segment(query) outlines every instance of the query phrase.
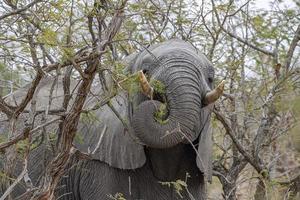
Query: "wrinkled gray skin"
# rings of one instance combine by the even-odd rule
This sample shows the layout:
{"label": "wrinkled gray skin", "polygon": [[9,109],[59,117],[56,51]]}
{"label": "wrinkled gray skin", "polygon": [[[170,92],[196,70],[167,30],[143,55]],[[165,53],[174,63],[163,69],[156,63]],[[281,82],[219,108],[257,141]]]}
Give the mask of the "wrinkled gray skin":
{"label": "wrinkled gray skin", "polygon": [[[128,96],[122,93],[112,100],[112,104],[122,117],[128,117],[130,128],[126,129],[116,115],[106,106],[94,112],[98,119],[94,123],[81,122],[78,131],[82,134],[83,142],[77,142],[77,147],[86,152],[92,152],[93,160],[78,160],[74,157],[56,192],[60,199],[82,199],[86,200],[109,199],[109,195],[114,196],[121,192],[126,199],[141,200],[205,199],[204,175],[210,178],[209,156],[210,140],[209,126],[210,109],[202,104],[203,97],[213,87],[214,71],[211,64],[203,55],[199,53],[188,43],[178,40],[170,40],[170,41],[151,47],[143,52],[127,59],[128,69],[132,74],[142,69],[150,81],[158,80],[165,86],[166,92],[162,94],[154,93],[154,100],[149,99],[140,93],[128,100]],[[45,168],[44,159],[51,154],[44,148],[40,147],[32,153],[29,170],[32,181],[36,185],[38,177]],[[168,111],[165,117],[166,123],[158,123],[153,116],[156,110],[162,103],[166,103]],[[182,199],[175,190],[173,184],[169,187],[161,182],[175,182],[179,180],[186,181],[188,187],[179,193],[183,196]],[[15,192],[16,197],[23,190],[20,185]],[[86,107],[93,105],[93,101],[87,103]],[[41,91],[48,90],[42,87]]]}

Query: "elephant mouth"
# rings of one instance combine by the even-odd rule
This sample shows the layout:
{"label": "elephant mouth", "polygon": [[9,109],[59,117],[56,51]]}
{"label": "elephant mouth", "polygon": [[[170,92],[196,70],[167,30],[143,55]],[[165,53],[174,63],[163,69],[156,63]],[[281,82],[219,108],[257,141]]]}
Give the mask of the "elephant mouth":
{"label": "elephant mouth", "polygon": [[166,90],[162,83],[152,78],[150,82],[148,82],[150,78],[146,78],[148,75],[148,71],[144,70],[138,72],[139,78],[140,81],[143,94],[147,96],[152,100],[156,101],[161,102],[160,106],[156,108],[156,111],[153,116],[156,122],[161,123],[166,123],[168,120],[169,113],[170,110],[168,105],[167,100]]}
{"label": "elephant mouth", "polygon": [[153,118],[154,116],[155,121],[158,123],[164,124],[168,122],[170,113],[170,108],[168,103],[167,96],[165,92],[158,91],[155,89],[154,88],[153,96],[153,100],[160,102],[161,102],[160,106],[156,108],[156,113],[155,111]]}
{"label": "elephant mouth", "polygon": [[193,70],[188,70],[184,69],[176,70],[169,69],[165,71],[160,71],[152,74],[150,82],[148,81],[143,71],[138,72],[142,93],[149,98],[149,100],[143,101],[137,108],[133,114],[132,123],[134,133],[141,141],[143,143],[153,148],[169,148],[187,140],[192,141],[198,137],[199,131],[196,124],[199,123],[201,110],[202,106],[212,103],[218,99],[221,95],[224,87],[224,83],[222,83],[215,89],[204,94],[205,90],[201,86],[201,81],[198,81],[199,76],[193,75]]}

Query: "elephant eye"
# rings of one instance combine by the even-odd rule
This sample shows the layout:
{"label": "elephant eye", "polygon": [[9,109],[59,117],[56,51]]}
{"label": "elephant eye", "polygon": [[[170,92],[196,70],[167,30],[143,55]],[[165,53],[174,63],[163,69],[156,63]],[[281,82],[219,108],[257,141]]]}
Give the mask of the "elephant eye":
{"label": "elephant eye", "polygon": [[209,77],[208,80],[209,83],[213,83],[213,81],[214,81],[212,77]]}
{"label": "elephant eye", "polygon": [[148,74],[148,70],[146,69],[144,69],[142,70],[144,74]]}

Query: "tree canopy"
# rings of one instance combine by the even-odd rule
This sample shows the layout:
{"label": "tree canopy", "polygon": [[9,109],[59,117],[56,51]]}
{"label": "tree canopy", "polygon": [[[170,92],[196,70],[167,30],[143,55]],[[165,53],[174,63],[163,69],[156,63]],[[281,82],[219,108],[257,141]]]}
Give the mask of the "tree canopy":
{"label": "tree canopy", "polygon": [[[300,179],[300,148],[299,124],[300,110],[300,70],[299,66],[300,48],[300,3],[296,0],[270,0],[264,8],[259,7],[259,1],[251,0],[177,0],[129,0],[5,0],[0,2],[0,115],[2,120],[10,123],[8,133],[0,133],[0,148],[3,158],[4,168],[0,175],[0,180],[7,190],[0,199],[7,198],[15,185],[26,177],[27,159],[34,142],[33,131],[39,126],[60,121],[61,137],[57,137],[58,150],[46,174],[44,182],[37,186],[25,185],[33,198],[42,199],[53,192],[70,156],[68,152],[78,152],[72,146],[76,128],[91,86],[97,80],[107,86],[101,100],[103,106],[115,95],[117,90],[126,90],[131,93],[138,89],[135,84],[136,77],[124,73],[124,59],[131,54],[142,51],[152,45],[174,38],[179,38],[191,43],[211,60],[215,68],[216,83],[226,80],[225,92],[221,100],[215,104],[213,119],[214,145],[213,166],[215,178],[208,191],[220,191],[221,196],[208,195],[213,199],[270,199],[295,198],[299,197]],[[60,75],[64,76],[64,102],[58,116],[63,112],[63,118],[41,124],[34,123],[34,117],[37,113],[33,104],[35,98],[34,94],[42,78],[47,76],[55,78]],[[7,96],[26,85],[26,97],[17,105],[13,102],[6,102]],[[16,156],[23,156],[23,170],[18,177],[13,177],[13,168]],[[26,112],[30,114],[27,124],[23,130],[18,130],[16,123],[20,115]],[[79,89],[81,96],[72,93],[69,87],[71,77],[80,81]],[[73,106],[69,110],[71,97],[75,99]],[[250,194],[243,194],[245,191],[254,191]],[[52,110],[40,111],[47,114]],[[31,110],[25,109],[31,103]],[[23,145],[23,151],[16,150]],[[63,162],[61,169],[56,166]],[[57,173],[47,173],[52,170]]]}

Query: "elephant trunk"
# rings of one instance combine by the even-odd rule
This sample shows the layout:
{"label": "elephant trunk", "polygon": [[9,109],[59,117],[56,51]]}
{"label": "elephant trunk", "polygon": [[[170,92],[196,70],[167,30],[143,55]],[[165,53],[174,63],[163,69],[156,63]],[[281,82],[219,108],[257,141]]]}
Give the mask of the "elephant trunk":
{"label": "elephant trunk", "polygon": [[[154,88],[153,100],[148,100],[141,103],[133,114],[132,123],[135,135],[145,144],[153,148],[166,148],[174,146],[181,142],[188,140],[192,141],[197,138],[199,132],[197,126],[199,123],[200,110],[202,106],[202,99],[205,95],[206,91],[202,77],[196,66],[188,60],[181,59],[174,60],[174,59],[164,63],[162,67],[157,67],[155,71],[152,74],[150,83]],[[155,83],[159,82],[164,87],[158,86],[162,91],[157,92]]]}

